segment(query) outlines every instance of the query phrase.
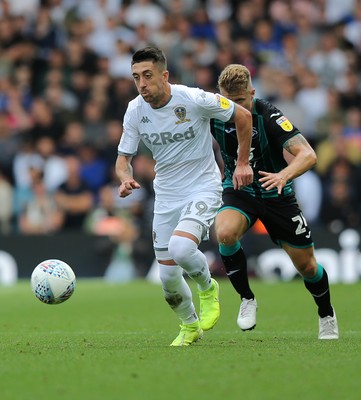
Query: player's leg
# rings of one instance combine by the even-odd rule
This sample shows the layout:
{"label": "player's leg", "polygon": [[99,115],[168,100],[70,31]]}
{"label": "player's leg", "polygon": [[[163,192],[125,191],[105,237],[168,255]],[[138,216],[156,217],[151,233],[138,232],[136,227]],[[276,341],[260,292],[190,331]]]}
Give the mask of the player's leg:
{"label": "player's leg", "polygon": [[198,317],[196,313],[194,305],[192,301],[192,294],[190,289],[183,276],[183,269],[176,265],[165,265],[159,262],[159,272],[165,299],[169,305],[179,318],[181,321],[181,331],[171,344],[171,346],[186,346],[196,341],[201,338],[203,334]]}
{"label": "player's leg", "polygon": [[330,290],[327,272],[315,259],[313,246],[306,248],[295,248],[283,243],[282,246],[288,254],[296,268],[303,278],[305,286],[312,296],[318,308],[319,322],[319,339],[338,339],[338,329],[336,315],[331,303]]}
{"label": "player's leg", "polygon": [[156,201],[154,209],[153,230],[153,242],[156,258],[158,262],[160,278],[165,299],[171,308],[181,321],[181,330],[179,334],[170,346],[182,346],[191,344],[200,338],[203,333],[200,324],[192,299],[192,294],[188,285],[183,276],[183,270],[173,260],[168,251],[168,247],[169,239],[176,224],[178,219],[174,207],[169,208],[169,204]]}
{"label": "player's leg", "polygon": [[257,303],[254,294],[250,287],[247,266],[247,260],[241,244],[240,239],[248,229],[249,223],[245,216],[237,210],[232,208],[223,208],[217,215],[215,223],[215,231],[217,240],[219,244],[219,250],[227,275],[235,290],[240,296],[242,301],[238,315],[237,322],[242,330],[252,330],[256,325],[256,317]]}
{"label": "player's leg", "polygon": [[319,339],[334,339],[338,338],[338,332],[336,316],[330,301],[330,291],[327,273],[321,265],[317,263],[314,254],[314,247],[311,232],[294,196],[284,196],[282,197],[274,198],[263,200],[265,211],[262,220],[273,241],[281,246],[288,254],[297,270],[303,278],[305,286],[312,296],[318,307],[319,323]]}
{"label": "player's leg", "polygon": [[202,231],[202,226],[195,221],[184,220],[180,222],[170,240],[168,249],[171,256],[176,263],[180,265],[197,284],[200,301],[200,311],[199,315],[202,329],[207,330],[211,329],[216,323],[220,317],[219,294],[219,286],[215,279],[211,278],[210,272],[206,257],[198,248],[200,237],[197,232]]}
{"label": "player's leg", "polygon": [[202,329],[207,330],[211,329],[216,323],[220,316],[219,293],[219,286],[215,279],[211,278],[209,267],[206,257],[198,248],[201,241],[208,236],[210,226],[213,221],[221,202],[220,193],[211,193],[203,193],[186,200],[179,223],[177,225],[169,242],[168,251],[174,261],[182,267],[193,280],[197,283],[200,302],[200,311],[199,315]]}

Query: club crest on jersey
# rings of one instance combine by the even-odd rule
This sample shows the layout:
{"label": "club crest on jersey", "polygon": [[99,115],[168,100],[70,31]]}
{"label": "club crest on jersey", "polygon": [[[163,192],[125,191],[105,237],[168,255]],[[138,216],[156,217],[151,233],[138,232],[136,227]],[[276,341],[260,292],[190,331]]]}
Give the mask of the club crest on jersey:
{"label": "club crest on jersey", "polygon": [[218,94],[216,94],[217,102],[218,106],[223,109],[227,110],[230,106],[230,103],[228,99]]}
{"label": "club crest on jersey", "polygon": [[293,126],[289,120],[284,116],[282,116],[276,120],[276,123],[281,126],[281,127],[284,131],[289,132],[293,130]]}
{"label": "club crest on jersey", "polygon": [[189,119],[187,119],[186,116],[187,112],[185,107],[183,106],[177,106],[174,108],[174,112],[176,116],[176,117],[180,120],[175,123],[178,124],[188,122],[191,120]]}

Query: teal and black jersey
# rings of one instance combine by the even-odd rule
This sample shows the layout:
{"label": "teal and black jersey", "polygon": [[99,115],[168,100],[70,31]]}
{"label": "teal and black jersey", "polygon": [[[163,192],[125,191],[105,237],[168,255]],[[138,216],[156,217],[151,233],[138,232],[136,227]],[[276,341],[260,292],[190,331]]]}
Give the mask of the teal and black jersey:
{"label": "teal and black jersey", "polygon": [[[286,142],[294,136],[300,133],[283,114],[282,112],[266,100],[254,98],[254,102],[252,138],[250,156],[249,160],[254,173],[254,182],[242,189],[255,197],[267,198],[272,197],[278,197],[277,188],[267,191],[261,187],[259,171],[273,172],[276,173],[286,167],[287,163],[283,156],[283,148]],[[233,123],[225,123],[219,120],[213,119],[211,122],[211,132],[219,144],[225,166],[223,188],[233,187],[232,178],[234,172],[237,159],[237,151],[238,145],[235,126]],[[293,194],[293,187],[291,179],[283,189],[283,194],[288,195]]]}

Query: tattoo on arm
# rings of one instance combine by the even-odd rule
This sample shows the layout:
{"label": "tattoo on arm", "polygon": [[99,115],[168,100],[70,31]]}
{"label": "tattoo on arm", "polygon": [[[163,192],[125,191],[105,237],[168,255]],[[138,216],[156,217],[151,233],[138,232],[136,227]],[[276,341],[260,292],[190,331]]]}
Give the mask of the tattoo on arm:
{"label": "tattoo on arm", "polygon": [[288,151],[288,152],[292,154],[292,148],[296,146],[307,146],[308,144],[307,140],[305,139],[303,135],[299,134],[296,135],[284,143],[284,149]]}

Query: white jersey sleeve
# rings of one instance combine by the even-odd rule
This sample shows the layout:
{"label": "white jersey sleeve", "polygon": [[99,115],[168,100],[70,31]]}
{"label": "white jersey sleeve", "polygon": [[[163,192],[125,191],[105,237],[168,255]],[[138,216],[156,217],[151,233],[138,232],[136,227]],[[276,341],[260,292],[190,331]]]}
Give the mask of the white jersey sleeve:
{"label": "white jersey sleeve", "polygon": [[132,156],[136,154],[141,137],[138,127],[137,120],[137,111],[139,107],[140,96],[130,102],[124,116],[123,131],[118,148],[118,154],[121,155]]}
{"label": "white jersey sleeve", "polygon": [[234,111],[234,103],[223,96],[219,94],[215,94],[201,90],[196,95],[195,100],[201,110],[201,114],[209,119],[213,118],[221,120],[224,122],[228,122],[233,115]]}

